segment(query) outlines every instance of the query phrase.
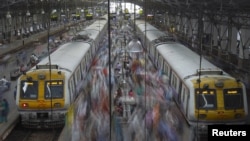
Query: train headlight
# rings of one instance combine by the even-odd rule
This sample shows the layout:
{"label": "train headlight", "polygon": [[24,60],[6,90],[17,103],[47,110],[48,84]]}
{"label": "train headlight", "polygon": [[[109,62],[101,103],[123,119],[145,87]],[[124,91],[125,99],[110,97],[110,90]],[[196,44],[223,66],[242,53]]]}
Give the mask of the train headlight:
{"label": "train headlight", "polygon": [[238,119],[242,117],[242,115],[238,113],[239,114],[235,114],[234,118],[235,116],[235,119]]}
{"label": "train headlight", "polygon": [[207,115],[205,114],[199,114],[198,117],[200,119],[205,119]]}
{"label": "train headlight", "polygon": [[56,108],[60,108],[61,106],[61,104],[59,103],[55,103],[54,106]]}
{"label": "train headlight", "polygon": [[29,107],[28,103],[22,103],[21,106],[23,108],[28,108]]}

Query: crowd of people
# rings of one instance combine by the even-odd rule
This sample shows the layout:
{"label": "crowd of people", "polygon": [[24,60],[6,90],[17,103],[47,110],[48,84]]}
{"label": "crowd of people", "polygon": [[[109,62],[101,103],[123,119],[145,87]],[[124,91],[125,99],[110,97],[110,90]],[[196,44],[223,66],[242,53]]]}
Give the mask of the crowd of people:
{"label": "crowd of people", "polygon": [[[126,60],[126,64],[117,56],[112,56],[113,59],[110,65],[108,59],[108,47],[109,45],[106,38],[102,44],[103,46],[93,62],[92,67],[88,75],[88,82],[86,85],[86,89],[81,93],[85,96],[78,103],[76,109],[76,113],[73,125],[73,140],[80,140],[85,141],[89,140],[108,141],[112,138],[112,140],[121,141],[152,141],[181,141],[182,125],[182,121],[171,99],[171,89],[168,85],[168,79],[161,71],[157,69],[150,63],[144,63],[150,61],[146,60],[144,52],[136,53],[130,53],[130,58]],[[117,43],[112,44],[111,53],[113,55],[120,55],[116,52],[118,49],[120,44],[118,40]],[[135,100],[128,105],[124,104],[124,97]],[[116,36],[113,34],[119,34],[118,29],[117,32],[112,32],[112,36]],[[109,65],[113,67],[109,70]],[[126,34],[130,32],[122,32]],[[111,96],[109,92],[111,89]],[[110,101],[112,105],[110,108]]]}

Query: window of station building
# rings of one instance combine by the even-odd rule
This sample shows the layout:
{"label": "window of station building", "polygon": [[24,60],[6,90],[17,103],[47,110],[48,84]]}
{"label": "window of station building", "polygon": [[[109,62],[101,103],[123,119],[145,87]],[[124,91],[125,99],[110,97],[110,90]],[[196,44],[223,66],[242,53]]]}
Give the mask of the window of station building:
{"label": "window of station building", "polygon": [[224,103],[225,109],[229,110],[230,109],[239,109],[243,107],[243,98],[242,89],[240,88],[233,88],[231,89],[224,89],[223,91],[224,99]]}
{"label": "window of station building", "polygon": [[216,92],[214,89],[205,89],[207,90],[199,89],[195,89],[196,106],[197,109],[215,109],[217,107],[217,103]]}
{"label": "window of station building", "polygon": [[36,81],[28,81],[24,80],[26,81],[21,81],[21,84],[20,97],[24,99],[37,99],[38,97],[38,82]]}
{"label": "window of station building", "polygon": [[51,98],[51,95],[53,99],[56,98],[63,98],[64,92],[64,85],[62,80],[55,80],[51,81],[46,81],[45,84],[45,99],[47,99]]}

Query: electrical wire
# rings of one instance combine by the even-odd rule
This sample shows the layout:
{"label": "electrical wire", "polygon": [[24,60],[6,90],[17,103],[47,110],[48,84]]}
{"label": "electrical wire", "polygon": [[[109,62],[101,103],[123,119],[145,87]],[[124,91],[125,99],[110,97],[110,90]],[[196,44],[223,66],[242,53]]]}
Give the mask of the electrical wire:
{"label": "electrical wire", "polygon": [[110,141],[112,141],[112,115],[113,117],[112,110],[112,94],[111,89],[112,91],[111,84],[111,66],[112,68],[111,63],[111,45],[112,47],[111,42],[112,44],[111,40],[111,36],[110,38],[111,33],[110,22],[111,18],[110,20],[110,9],[109,11],[110,4],[110,0],[108,0],[108,44],[109,42],[108,49],[108,57],[109,55],[108,59],[109,63],[108,62],[109,70],[109,98],[110,102],[109,100],[110,116]]}

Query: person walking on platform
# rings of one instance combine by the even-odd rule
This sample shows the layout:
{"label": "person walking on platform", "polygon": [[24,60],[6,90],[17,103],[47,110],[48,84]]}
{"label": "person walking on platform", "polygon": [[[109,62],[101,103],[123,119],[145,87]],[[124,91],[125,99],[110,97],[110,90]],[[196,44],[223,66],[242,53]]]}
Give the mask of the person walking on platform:
{"label": "person walking on platform", "polygon": [[2,120],[3,122],[7,122],[7,118],[9,110],[9,104],[7,100],[5,99],[3,99],[1,103],[2,111],[1,110]]}
{"label": "person walking on platform", "polygon": [[15,86],[14,93],[14,100],[16,100],[17,87],[18,86]]}
{"label": "person walking on platform", "polygon": [[6,76],[2,76],[4,77],[0,80],[4,82],[3,83],[6,87],[7,85],[8,90],[10,87],[10,83],[6,78]]}

